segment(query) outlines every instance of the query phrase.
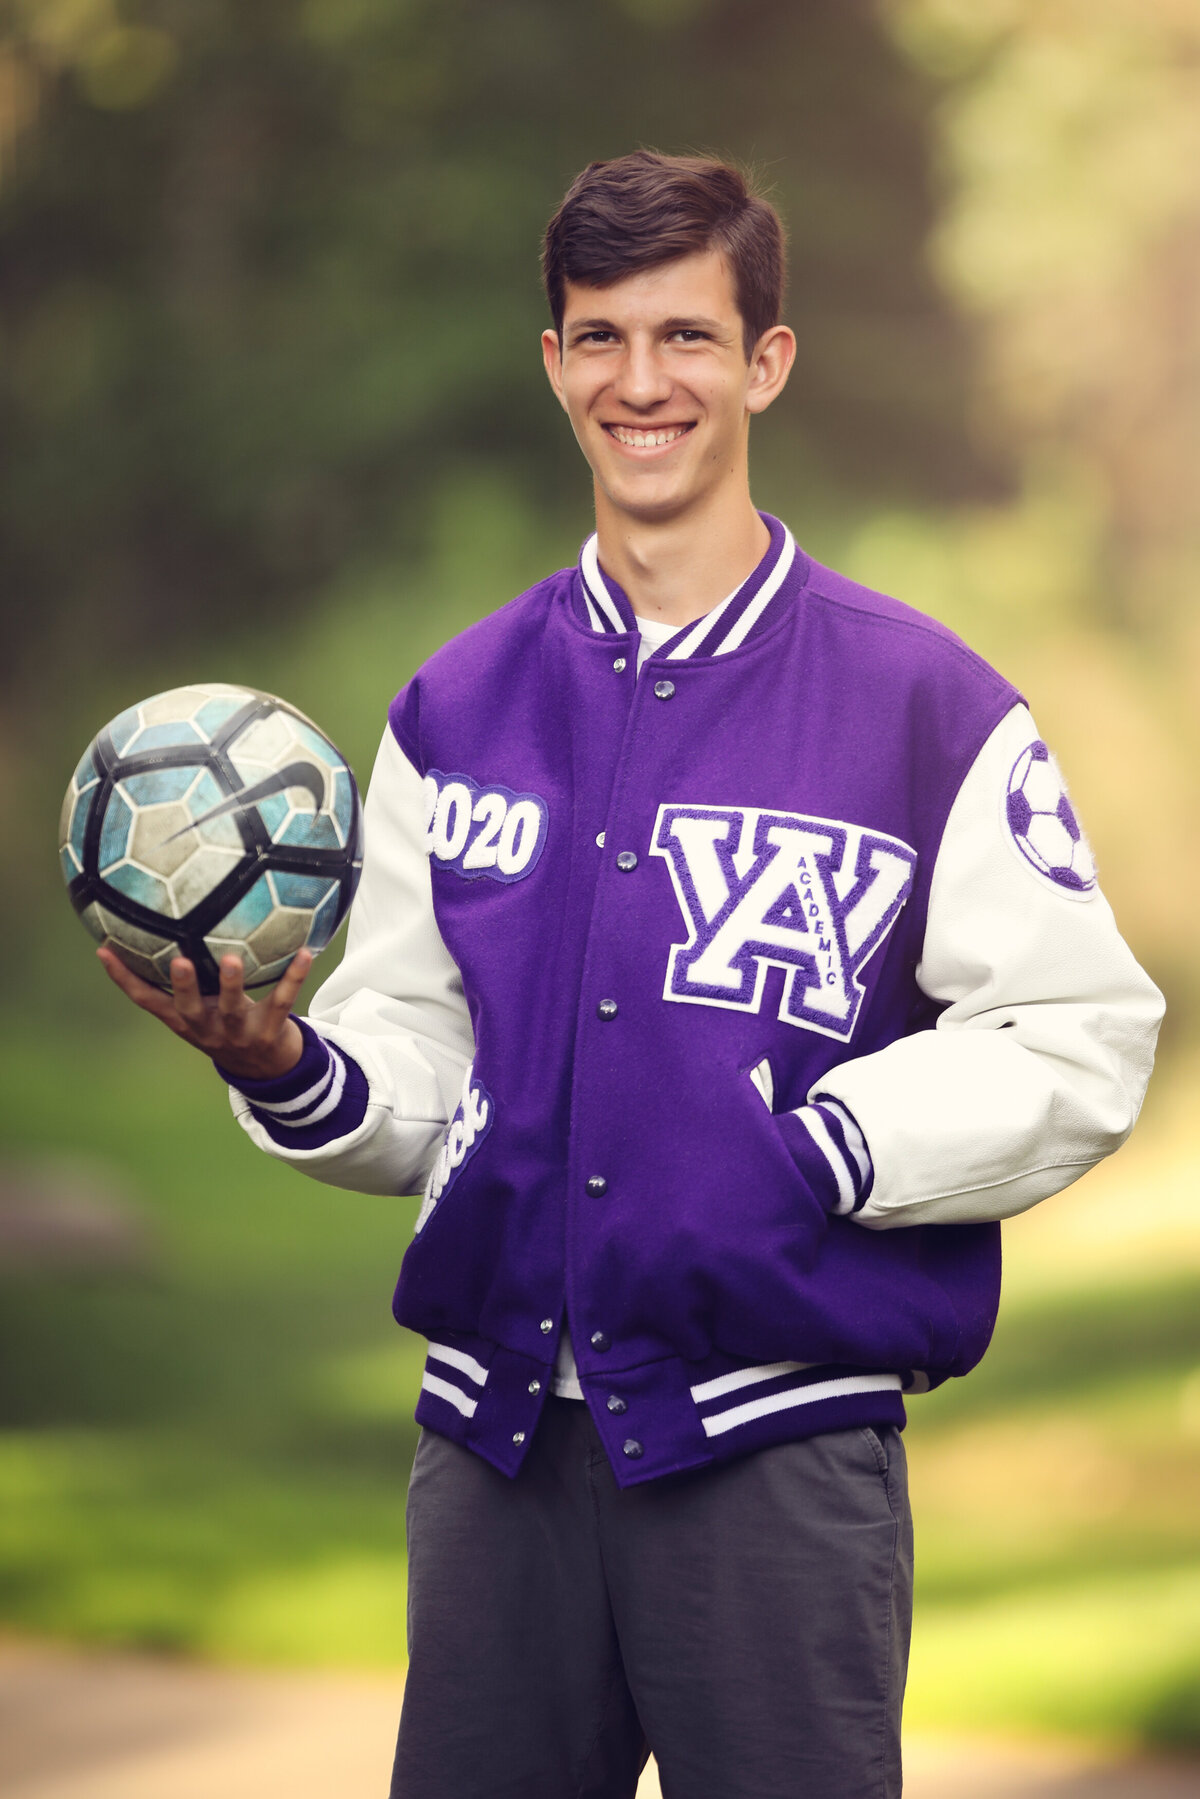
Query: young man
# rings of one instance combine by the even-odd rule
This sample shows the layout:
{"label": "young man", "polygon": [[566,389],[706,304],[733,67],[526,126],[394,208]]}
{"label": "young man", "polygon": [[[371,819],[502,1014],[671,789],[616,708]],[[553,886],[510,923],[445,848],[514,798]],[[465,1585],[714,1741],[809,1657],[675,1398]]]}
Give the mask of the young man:
{"label": "young man", "polygon": [[730,167],[641,153],[584,170],[547,229],[545,368],[593,474],[597,528],[576,569],[557,573],[440,651],[395,700],[367,802],[367,861],[343,960],[301,1024],[289,1014],[310,958],[301,954],[270,1000],[253,1006],[230,959],[217,1003],[201,1000],[189,964],[177,962],[169,1000],[106,959],[113,978],[225,1071],[241,1123],[263,1148],[336,1185],[425,1196],[397,1289],[396,1317],[430,1340],[409,1509],[411,1660],[392,1791],[400,1799],[629,1799],[650,1744],[669,1799],[863,1799],[900,1793],[899,1725],[909,1626],[912,1554],[901,1441],[905,1394],[970,1369],[986,1348],[999,1297],[998,1221],[1057,1191],[1124,1140],[1148,1077],[1161,1000],[1120,939],[1051,760],[1015,690],[939,624],[820,567],[749,498],[748,424],[785,386],[795,341],[779,320],[784,265],[779,220]]}

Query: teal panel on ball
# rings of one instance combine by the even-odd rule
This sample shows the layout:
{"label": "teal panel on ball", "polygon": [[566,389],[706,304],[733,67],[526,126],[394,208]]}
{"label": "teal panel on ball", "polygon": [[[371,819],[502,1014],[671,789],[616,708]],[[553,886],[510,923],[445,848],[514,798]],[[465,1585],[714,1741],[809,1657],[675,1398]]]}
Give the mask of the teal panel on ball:
{"label": "teal panel on ball", "polygon": [[245,694],[217,696],[207,701],[194,716],[194,722],[206,739],[210,739],[227,720],[247,705],[249,699]]}
{"label": "teal panel on ball", "polygon": [[142,806],[182,800],[196,779],[197,767],[193,765],[184,767],[170,767],[124,777],[120,785],[133,803]]}
{"label": "teal panel on ball", "polygon": [[132,825],[133,815],[130,808],[123,799],[118,789],[114,788],[110,794],[101,829],[98,859],[99,870],[101,874],[125,856]]}
{"label": "teal panel on ball", "polygon": [[335,774],[330,808],[344,843],[349,841],[354,819],[354,788],[352,778],[348,770],[342,767]]}
{"label": "teal panel on ball", "polygon": [[209,769],[204,769],[191,791],[186,795],[186,806],[194,822],[204,820],[200,834],[205,842],[235,848],[242,844],[236,811],[223,812],[213,819],[204,816],[226,803],[231,797]]}
{"label": "teal panel on ball", "polygon": [[336,769],[342,766],[342,758],[328,739],[312,727],[297,720],[292,720],[293,729],[300,742],[329,769]]}
{"label": "teal panel on ball", "polygon": [[277,843],[310,847],[336,849],[341,847],[332,820],[324,813],[313,814],[307,811],[299,811],[292,818],[284,831],[276,836]]}
{"label": "teal panel on ball", "polygon": [[73,780],[76,791],[82,793],[95,784],[99,777],[92,751],[93,747],[89,746],[74,773]]}
{"label": "teal panel on ball", "polygon": [[276,907],[265,875],[260,877],[230,912],[209,934],[221,938],[247,937],[266,920]]}
{"label": "teal panel on ball", "polygon": [[194,788],[188,796],[188,806],[193,818],[197,818],[204,812],[221,803],[227,796],[223,787],[219,784],[211,770],[204,768]]}
{"label": "teal panel on ball", "polygon": [[144,751],[182,746],[195,746],[203,740],[189,721],[179,720],[147,726],[138,737],[134,750],[139,754]]}
{"label": "teal panel on ball", "polygon": [[120,713],[108,726],[109,735],[118,754],[123,754],[130,741],[141,727],[141,721],[138,706],[133,706]]}
{"label": "teal panel on ball", "polygon": [[164,883],[145,869],[137,865],[127,864],[113,870],[106,878],[108,885],[118,890],[137,903],[166,917],[172,916],[168,892]]}
{"label": "teal panel on ball", "polygon": [[275,793],[256,802],[260,815],[269,834],[274,840],[286,820],[290,809],[286,793]]}
{"label": "teal panel on ball", "polygon": [[337,916],[340,893],[340,883],[333,883],[330,892],[315,912],[308,936],[308,946],[316,951],[324,948],[333,936],[338,920]]}
{"label": "teal panel on ball", "polygon": [[337,882],[322,877],[285,872],[273,872],[272,879],[281,905],[300,908],[315,908],[321,905],[331,889],[336,890]]}
{"label": "teal panel on ball", "polygon": [[82,796],[76,799],[73,810],[69,834],[69,840],[72,849],[82,867],[84,838],[88,822],[93,806],[93,797]]}

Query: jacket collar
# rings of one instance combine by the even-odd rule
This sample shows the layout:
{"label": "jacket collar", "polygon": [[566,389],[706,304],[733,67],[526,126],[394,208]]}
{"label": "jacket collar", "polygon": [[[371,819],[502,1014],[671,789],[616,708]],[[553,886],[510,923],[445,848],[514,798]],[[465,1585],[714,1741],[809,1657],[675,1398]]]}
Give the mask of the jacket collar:
{"label": "jacket collar", "polygon": [[[807,558],[797,548],[790,532],[781,522],[766,513],[760,514],[770,533],[769,548],[749,578],[704,616],[685,626],[653,654],[656,659],[680,660],[725,655],[770,626],[804,584],[808,570]],[[615,581],[601,571],[595,533],[584,543],[572,589],[572,599],[577,615],[595,633],[608,636],[637,634],[637,626],[629,599]]]}

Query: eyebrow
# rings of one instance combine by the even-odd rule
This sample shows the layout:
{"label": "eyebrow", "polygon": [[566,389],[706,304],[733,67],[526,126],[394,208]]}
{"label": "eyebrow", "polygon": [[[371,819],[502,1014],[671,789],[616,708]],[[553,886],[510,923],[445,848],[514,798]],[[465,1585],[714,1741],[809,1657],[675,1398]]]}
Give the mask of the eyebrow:
{"label": "eyebrow", "polygon": [[[700,316],[671,317],[660,322],[660,329],[671,331],[682,329],[700,329],[716,334],[727,328],[721,321]],[[604,317],[570,320],[566,327],[568,333],[593,330],[617,331],[618,327],[610,320]]]}

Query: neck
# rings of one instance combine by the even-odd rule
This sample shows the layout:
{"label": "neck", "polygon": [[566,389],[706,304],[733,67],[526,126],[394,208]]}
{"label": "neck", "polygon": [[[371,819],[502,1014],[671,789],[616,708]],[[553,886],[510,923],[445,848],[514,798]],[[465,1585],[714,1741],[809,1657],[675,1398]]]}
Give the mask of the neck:
{"label": "neck", "polygon": [[598,553],[602,568],[624,589],[637,616],[681,628],[709,612],[749,577],[769,547],[769,531],[753,507],[748,490],[721,506],[707,505],[701,518],[685,515],[660,521],[635,518],[614,508],[598,487],[596,494]]}

